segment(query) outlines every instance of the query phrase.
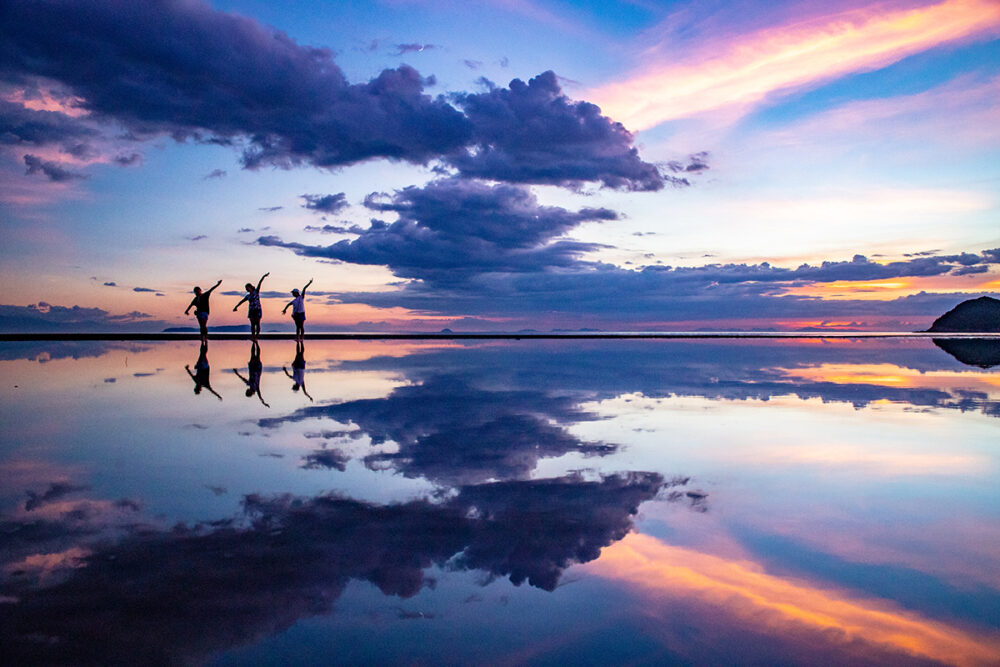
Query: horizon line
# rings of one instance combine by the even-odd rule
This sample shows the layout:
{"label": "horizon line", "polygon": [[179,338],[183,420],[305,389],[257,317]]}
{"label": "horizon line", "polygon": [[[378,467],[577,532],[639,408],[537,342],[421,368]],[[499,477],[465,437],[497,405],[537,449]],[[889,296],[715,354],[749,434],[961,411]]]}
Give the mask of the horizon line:
{"label": "horizon line", "polygon": [[[938,332],[924,331],[908,332],[864,331],[619,331],[612,332],[592,331],[541,332],[375,332],[309,332],[303,337],[310,340],[458,340],[585,339],[707,339],[730,338],[776,339],[857,338],[915,338],[994,339],[1000,341],[1000,332]],[[61,341],[155,341],[200,340],[200,333],[194,332],[0,332],[0,342]],[[250,332],[210,332],[207,338],[215,340],[251,340]],[[257,336],[257,340],[295,340],[295,332],[263,332]]]}

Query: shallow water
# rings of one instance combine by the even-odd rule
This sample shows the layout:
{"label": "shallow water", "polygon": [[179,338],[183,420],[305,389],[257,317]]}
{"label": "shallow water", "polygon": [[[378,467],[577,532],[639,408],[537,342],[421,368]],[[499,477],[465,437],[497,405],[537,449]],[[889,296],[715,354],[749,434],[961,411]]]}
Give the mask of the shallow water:
{"label": "shallow water", "polygon": [[202,356],[197,341],[0,343],[0,639],[14,664],[161,662],[231,664],[428,663],[713,663],[991,664],[1000,652],[1000,369],[980,367],[997,356],[997,342],[947,351],[927,339],[806,340],[550,341],[309,341],[299,360],[292,341],[262,341],[258,381],[249,341],[213,341]]}

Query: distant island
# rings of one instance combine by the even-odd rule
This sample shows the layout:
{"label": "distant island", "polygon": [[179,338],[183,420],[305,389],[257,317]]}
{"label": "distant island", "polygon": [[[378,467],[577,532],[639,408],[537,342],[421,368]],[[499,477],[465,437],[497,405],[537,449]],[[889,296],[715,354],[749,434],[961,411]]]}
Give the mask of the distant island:
{"label": "distant island", "polygon": [[928,331],[946,333],[1000,333],[1000,300],[990,297],[985,296],[974,299],[966,300],[934,321]]}

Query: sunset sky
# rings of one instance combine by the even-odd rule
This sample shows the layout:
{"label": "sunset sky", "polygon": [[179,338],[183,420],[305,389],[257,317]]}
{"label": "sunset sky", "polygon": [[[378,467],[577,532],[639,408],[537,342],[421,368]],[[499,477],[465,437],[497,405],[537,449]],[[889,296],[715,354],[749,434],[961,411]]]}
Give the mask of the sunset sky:
{"label": "sunset sky", "polygon": [[194,324],[184,313],[194,286],[224,282],[212,298],[212,325],[246,324],[245,311],[230,310],[264,271],[264,329],[289,323],[279,314],[292,289],[315,277],[306,304],[312,330],[725,329],[821,327],[902,330],[922,328],[966,297],[1000,294],[1000,2],[996,0],[606,2],[398,0],[344,2],[7,0],[0,7],[0,273],[0,330],[152,330]]}

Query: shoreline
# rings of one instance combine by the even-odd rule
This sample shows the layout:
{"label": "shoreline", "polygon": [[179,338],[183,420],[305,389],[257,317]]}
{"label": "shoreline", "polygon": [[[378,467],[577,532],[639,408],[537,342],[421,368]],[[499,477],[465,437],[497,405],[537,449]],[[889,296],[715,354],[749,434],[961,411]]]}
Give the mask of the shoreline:
{"label": "shoreline", "polygon": [[[618,339],[622,340],[645,339],[821,339],[890,338],[987,339],[1000,341],[1000,333],[936,332],[687,332],[627,332],[566,332],[476,333],[446,332],[429,333],[361,332],[314,332],[305,334],[305,340],[556,340]],[[69,332],[63,333],[37,332],[33,333],[0,333],[0,342],[51,341],[169,341],[200,340],[199,332]],[[250,332],[209,332],[209,340],[250,340]],[[259,335],[257,340],[294,340],[295,332],[266,332]]]}

